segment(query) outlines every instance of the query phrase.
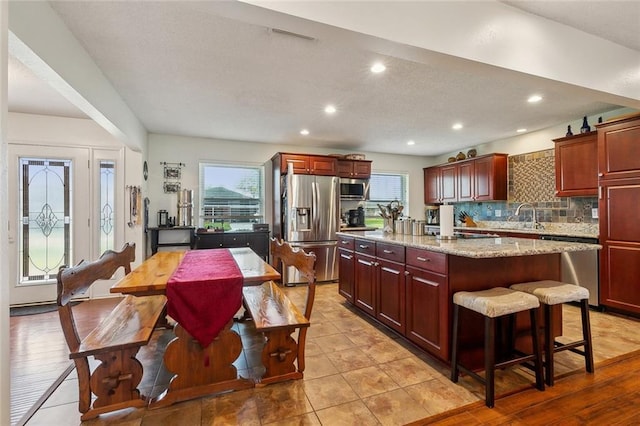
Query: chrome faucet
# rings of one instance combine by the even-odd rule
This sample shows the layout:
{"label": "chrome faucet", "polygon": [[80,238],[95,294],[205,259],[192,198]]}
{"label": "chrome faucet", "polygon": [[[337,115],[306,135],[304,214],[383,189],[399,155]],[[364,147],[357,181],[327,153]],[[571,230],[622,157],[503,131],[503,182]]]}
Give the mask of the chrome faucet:
{"label": "chrome faucet", "polygon": [[515,214],[516,216],[520,214],[520,211],[522,207],[530,207],[532,210],[532,229],[543,229],[543,227],[537,220],[537,214],[536,209],[532,204],[528,203],[521,203],[516,209]]}

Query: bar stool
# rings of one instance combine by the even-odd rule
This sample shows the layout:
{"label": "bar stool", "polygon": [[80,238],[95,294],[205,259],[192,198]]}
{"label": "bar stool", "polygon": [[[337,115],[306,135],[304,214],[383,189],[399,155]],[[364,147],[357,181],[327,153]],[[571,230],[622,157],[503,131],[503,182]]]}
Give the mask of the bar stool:
{"label": "bar stool", "polygon": [[[541,351],[540,347],[537,322],[537,311],[540,305],[537,298],[529,294],[511,290],[507,288],[498,287],[487,290],[472,292],[463,291],[453,294],[454,311],[453,316],[452,360],[451,380],[457,384],[459,371],[464,372],[485,385],[485,405],[491,409],[494,405],[495,369],[532,361],[534,362],[534,366],[536,378],[536,388],[542,391],[544,386]],[[514,321],[514,313],[530,311],[533,354],[519,356],[506,361],[496,363],[495,345],[496,325],[496,320],[507,316]],[[485,378],[458,363],[459,307],[467,308],[484,316],[484,354]]]}
{"label": "bar stool", "polygon": [[[588,304],[589,292],[586,288],[573,284],[549,280],[510,285],[511,289],[528,293],[537,297],[543,306],[545,322],[544,342],[545,352],[544,360],[545,370],[545,381],[548,386],[554,386],[554,354],[561,351],[568,350],[585,357],[585,367],[587,372],[593,373],[594,369],[593,351]],[[568,343],[557,342],[553,336],[553,323],[552,306],[568,302],[579,302],[581,311],[583,339]],[[582,346],[582,350],[576,348]]]}

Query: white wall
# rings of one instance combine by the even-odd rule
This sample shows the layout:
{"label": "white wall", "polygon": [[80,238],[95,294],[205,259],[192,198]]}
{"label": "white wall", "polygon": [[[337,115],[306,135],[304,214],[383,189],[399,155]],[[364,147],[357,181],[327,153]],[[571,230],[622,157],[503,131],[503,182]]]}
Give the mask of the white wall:
{"label": "white wall", "polygon": [[[573,134],[579,134],[582,123],[581,117],[571,122],[510,138],[494,141],[476,146],[470,147],[460,151],[466,154],[469,148],[476,148],[479,155],[494,153],[505,153],[511,155],[515,155],[549,149],[554,149],[554,144],[553,140],[566,136],[567,126],[571,125]],[[617,117],[635,112],[635,110],[627,108],[623,108],[586,117],[592,131],[596,129],[594,125],[598,123],[598,117],[602,117],[604,121]],[[448,158],[456,155],[459,151],[455,151],[441,156],[429,158],[430,165],[434,165],[446,163]]]}
{"label": "white wall", "polygon": [[[339,150],[328,151],[309,146],[278,145],[237,141],[229,141],[155,134],[150,134],[148,148],[149,180],[147,184],[150,201],[150,224],[154,227],[157,223],[157,210],[166,209],[171,217],[177,215],[177,196],[173,194],[165,194],[163,188],[163,169],[162,162],[187,164],[182,170],[181,187],[185,189],[193,189],[196,203],[194,207],[194,218],[196,226],[199,212],[199,161],[223,163],[240,163],[250,165],[260,165],[270,162],[271,157],[277,152],[286,152],[315,154],[346,153]],[[409,214],[413,217],[424,217],[423,192],[423,169],[427,164],[427,157],[370,153],[365,153],[367,159],[373,161],[371,169],[375,172],[407,172],[409,176],[409,199],[413,201],[409,205]],[[270,164],[265,167],[266,187],[266,206],[267,222],[271,223],[271,203]]]}

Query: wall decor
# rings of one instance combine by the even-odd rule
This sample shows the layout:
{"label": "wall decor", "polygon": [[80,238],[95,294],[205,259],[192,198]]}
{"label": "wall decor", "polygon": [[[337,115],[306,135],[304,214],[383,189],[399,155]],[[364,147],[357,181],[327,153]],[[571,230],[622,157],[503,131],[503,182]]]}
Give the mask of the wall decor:
{"label": "wall decor", "polygon": [[180,190],[181,186],[180,182],[171,182],[165,181],[164,184],[164,192],[167,193],[178,193]]}
{"label": "wall decor", "polygon": [[164,167],[164,179],[181,179],[181,168],[187,165],[183,163],[176,163],[160,162]]}

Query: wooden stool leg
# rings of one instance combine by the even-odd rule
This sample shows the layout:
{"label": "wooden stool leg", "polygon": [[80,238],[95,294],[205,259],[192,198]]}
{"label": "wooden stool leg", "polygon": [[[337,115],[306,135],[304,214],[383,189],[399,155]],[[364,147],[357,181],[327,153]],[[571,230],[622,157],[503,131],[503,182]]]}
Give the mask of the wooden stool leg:
{"label": "wooden stool leg", "polygon": [[452,329],[453,329],[451,346],[452,350],[451,361],[451,376],[450,378],[452,382],[457,383],[459,375],[458,362],[458,338],[459,316],[459,305],[454,304],[453,309],[453,324]]}
{"label": "wooden stool leg", "polygon": [[[534,364],[536,379],[536,389],[543,391],[544,389],[543,366],[542,350],[541,349],[539,331],[537,317],[538,309],[530,309],[531,332],[533,351],[535,358]],[[547,325],[545,332],[551,329],[551,327]],[[545,305],[549,312],[550,310],[549,306]],[[549,336],[553,334],[549,331]],[[553,349],[549,352],[553,353]]]}
{"label": "wooden stool leg", "polygon": [[543,304],[545,323],[544,335],[545,349],[544,365],[545,367],[545,381],[548,386],[554,386],[554,361],[555,343],[553,335],[553,316],[551,306],[546,304]]}
{"label": "wooden stool leg", "polygon": [[495,318],[485,317],[485,346],[484,350],[485,362],[485,402],[487,407],[492,408],[494,407],[495,392],[494,385],[495,387]]}
{"label": "wooden stool leg", "polygon": [[581,305],[582,326],[583,330],[584,347],[585,363],[586,371],[593,374],[594,368],[594,364],[591,332],[588,299],[582,299],[580,303]]}

